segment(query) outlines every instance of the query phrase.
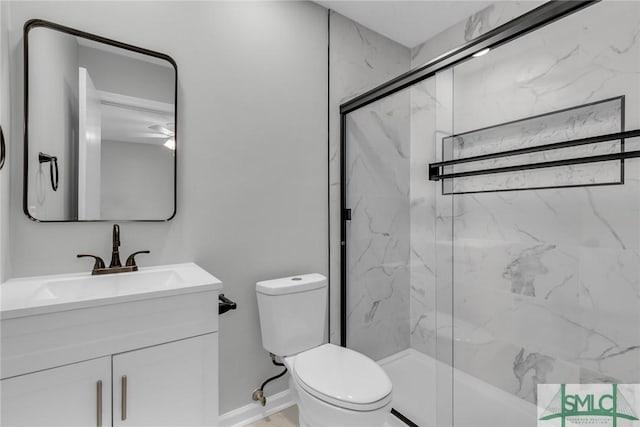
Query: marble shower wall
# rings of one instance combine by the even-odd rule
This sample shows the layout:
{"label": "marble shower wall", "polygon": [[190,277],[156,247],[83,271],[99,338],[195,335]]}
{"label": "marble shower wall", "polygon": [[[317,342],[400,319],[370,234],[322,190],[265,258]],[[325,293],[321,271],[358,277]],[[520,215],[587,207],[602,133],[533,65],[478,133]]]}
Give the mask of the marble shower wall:
{"label": "marble shower wall", "polygon": [[[330,271],[330,318],[330,341],[334,343],[340,342],[340,177],[340,119],[339,108],[340,104],[377,86],[409,70],[410,64],[410,50],[403,46],[337,13],[331,11],[330,15],[329,92],[330,99],[329,132],[329,154],[330,158],[329,173]],[[371,326],[371,321],[380,322],[380,316],[386,310],[383,303],[381,309],[373,314],[370,318],[361,313],[352,318],[354,332],[362,328]],[[364,126],[370,126],[381,131],[381,123],[369,120]],[[385,121],[384,126],[390,126],[384,111],[380,111],[380,120]],[[382,345],[381,353],[387,352]],[[371,309],[373,300],[368,303]],[[408,311],[402,315],[408,315]],[[406,287],[408,292],[408,281]]]}
{"label": "marble shower wall", "polygon": [[[613,133],[622,132],[623,122],[624,96],[548,113],[543,115],[453,136],[444,139],[443,144],[447,152],[443,159],[448,160],[457,158],[470,157],[502,151],[519,149]],[[621,183],[622,177],[623,161],[609,161],[600,163],[580,164],[562,168],[552,168],[458,178],[454,180],[445,180],[445,190],[448,194],[540,188]],[[622,141],[616,140],[592,144],[486,160],[463,164],[451,168],[446,172],[461,172],[480,169],[501,167],[614,153],[622,151]]]}
{"label": "marble shower wall", "polygon": [[[453,304],[451,286],[453,275],[452,231],[454,214],[452,199],[441,195],[441,186],[428,181],[427,164],[443,158],[441,139],[453,133],[453,70],[446,70],[427,80],[413,86],[411,90],[410,221],[411,225],[410,268],[410,347],[450,364],[453,356],[451,341],[445,338],[438,341],[436,331],[451,329]],[[543,1],[507,1],[495,3],[461,21],[411,50],[411,67],[415,68],[543,4]]]}
{"label": "marble shower wall", "polygon": [[512,20],[517,17],[526,13],[545,3],[545,1],[534,0],[530,1],[499,1],[492,4],[445,30],[423,43],[411,48],[411,67],[415,68],[428,62],[434,58],[466,43],[491,30]]}
{"label": "marble shower wall", "polygon": [[[640,383],[640,161],[626,160],[624,185],[486,193],[446,196],[453,199],[454,265],[452,288],[454,321],[459,325],[470,325],[471,335],[460,332],[454,350],[454,366],[533,403],[538,383],[617,382]],[[613,97],[625,95],[624,123],[627,130],[640,128],[640,4],[636,2],[602,2],[454,68],[454,134]],[[585,178],[575,167],[556,168],[555,174],[569,180]],[[614,162],[592,171],[595,178],[619,171],[619,163]],[[640,149],[639,139],[627,139],[625,150]],[[576,120],[568,124],[580,132],[584,123]],[[600,131],[609,129],[612,122],[603,119]],[[535,184],[537,176],[529,173],[526,179]]]}
{"label": "marble shower wall", "polygon": [[411,347],[431,355],[435,356],[436,306],[436,282],[438,275],[436,260],[436,234],[437,230],[436,215],[436,207],[437,195],[435,185],[428,180],[427,164],[436,161],[436,151],[435,136],[437,107],[442,105],[437,100],[435,76],[411,87],[411,119],[410,194],[410,226],[411,230],[410,247],[410,337]]}
{"label": "marble shower wall", "polygon": [[[329,196],[330,214],[330,307],[340,307],[340,194],[339,157],[340,141],[339,105],[347,100],[363,93],[423,63],[540,5],[541,1],[521,2],[497,2],[413,49],[406,48],[374,32],[335,12],[330,11],[330,104],[330,164],[329,168],[330,192]],[[435,281],[424,281],[424,276],[433,275],[435,259],[433,254],[422,255],[419,249],[412,252],[411,264],[423,266],[411,269],[412,280],[406,283],[407,292],[418,281],[411,295],[421,295],[421,299],[411,297],[409,315],[413,320],[406,336],[400,340],[403,344],[408,339],[420,349],[424,339],[415,340],[412,335],[425,333],[423,327],[415,328],[419,318],[420,325],[430,322],[423,315],[429,316],[435,303]],[[407,98],[407,107],[422,115],[435,114],[430,95],[423,99],[430,105],[420,106],[422,89],[413,88]],[[410,119],[411,127],[416,123],[417,129],[411,129],[411,151],[415,148],[413,140],[426,131],[427,145],[422,147],[424,156],[429,152],[436,130],[427,131],[425,127],[436,120],[435,116],[421,125],[417,120]],[[330,310],[330,342],[340,343],[340,310]],[[451,133],[451,112],[439,108],[438,115],[442,127]],[[417,199],[409,202],[419,210],[436,208],[426,207],[424,198],[415,189]],[[451,92],[451,80],[440,78],[440,92]],[[417,173],[425,173],[417,161],[411,171],[412,181],[417,183]],[[356,330],[367,324],[367,320],[357,316],[349,321],[356,321]],[[426,222],[415,225],[418,234],[428,233]],[[442,221],[451,222],[450,204],[447,212],[440,212]],[[451,271],[445,266],[448,261],[441,256],[443,252],[439,251],[442,271]],[[444,273],[439,276],[443,284],[450,283]],[[378,353],[383,354],[390,352],[383,347]],[[420,244],[426,248],[427,239]],[[430,218],[435,221],[435,210]],[[393,348],[401,348],[394,343]],[[429,185],[423,182],[422,188]],[[444,305],[451,306],[451,301]]]}
{"label": "marble shower wall", "polygon": [[[409,346],[446,362],[522,398],[534,402],[537,382],[640,381],[640,299],[640,195],[640,172],[636,161],[625,162],[626,185],[442,196],[440,186],[427,181],[426,164],[441,157],[442,137],[625,94],[625,129],[638,129],[640,118],[640,66],[638,5],[624,2],[603,2],[421,83],[404,92],[350,115],[349,179],[355,205],[349,244],[349,346],[378,359]],[[339,305],[339,103],[407,70],[408,50],[332,12],[331,145],[331,260],[332,307]],[[442,33],[413,54],[412,67],[465,41],[464,28],[476,19]],[[533,5],[524,3],[498,4],[491,11],[510,9],[515,16]],[[591,172],[598,180],[620,172],[618,162]],[[589,123],[594,132],[616,130],[620,120]],[[334,310],[331,317],[331,340],[339,341],[339,313]],[[483,27],[485,31],[513,17],[507,14]],[[565,180],[578,177],[570,167],[560,172]],[[627,149],[640,149],[640,140],[626,140]],[[585,132],[579,119],[571,132]],[[615,31],[605,22],[617,22]],[[451,336],[460,340],[452,346]],[[541,179],[534,174],[524,179]]]}

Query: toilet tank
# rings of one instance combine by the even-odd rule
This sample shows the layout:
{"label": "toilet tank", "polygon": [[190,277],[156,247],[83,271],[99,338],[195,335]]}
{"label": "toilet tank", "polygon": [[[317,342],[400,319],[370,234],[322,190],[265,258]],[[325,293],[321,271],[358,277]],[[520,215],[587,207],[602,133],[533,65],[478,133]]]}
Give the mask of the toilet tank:
{"label": "toilet tank", "polygon": [[327,279],[323,275],[314,273],[258,282],[256,288],[263,346],[269,352],[279,356],[289,356],[321,345],[324,341],[327,311]]}

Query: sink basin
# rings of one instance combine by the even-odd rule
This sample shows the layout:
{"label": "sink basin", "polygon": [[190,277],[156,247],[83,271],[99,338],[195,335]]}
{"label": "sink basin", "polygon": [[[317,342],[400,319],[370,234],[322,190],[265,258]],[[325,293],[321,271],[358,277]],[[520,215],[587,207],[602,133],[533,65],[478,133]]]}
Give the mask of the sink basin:
{"label": "sink basin", "polygon": [[185,283],[182,277],[174,271],[170,270],[162,271],[143,271],[139,274],[133,273],[123,273],[111,276],[94,276],[63,279],[47,281],[39,288],[34,296],[37,300],[54,298],[72,300],[98,298],[147,292],[179,286]]}
{"label": "sink basin", "polygon": [[2,319],[101,305],[203,291],[221,289],[220,281],[194,263],[180,264],[142,268],[136,272],[94,276],[89,273],[43,276],[10,280],[0,285],[0,311]]}

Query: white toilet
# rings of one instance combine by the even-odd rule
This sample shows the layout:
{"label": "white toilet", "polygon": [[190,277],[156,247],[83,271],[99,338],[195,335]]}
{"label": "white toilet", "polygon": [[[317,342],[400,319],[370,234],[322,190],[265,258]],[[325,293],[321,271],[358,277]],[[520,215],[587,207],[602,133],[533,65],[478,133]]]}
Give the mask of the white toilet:
{"label": "white toilet", "polygon": [[369,358],[358,352],[331,344],[323,344],[325,332],[327,305],[327,279],[319,273],[258,282],[256,288],[263,343],[266,350],[282,358],[291,375],[290,388],[298,405],[301,427],[380,427],[385,425],[391,409],[391,381],[382,368]]}

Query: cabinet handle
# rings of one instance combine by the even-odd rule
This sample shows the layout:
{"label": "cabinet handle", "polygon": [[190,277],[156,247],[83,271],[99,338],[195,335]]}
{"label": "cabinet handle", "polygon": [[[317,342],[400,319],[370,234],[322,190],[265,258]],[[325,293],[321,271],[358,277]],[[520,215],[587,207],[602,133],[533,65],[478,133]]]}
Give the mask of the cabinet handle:
{"label": "cabinet handle", "polygon": [[127,377],[128,376],[124,375],[121,378],[121,419],[122,421],[126,420],[127,416]]}
{"label": "cabinet handle", "polygon": [[103,397],[102,394],[102,380],[98,380],[96,384],[97,392],[97,418],[96,423],[97,427],[102,427],[102,409],[103,411],[102,404]]}

